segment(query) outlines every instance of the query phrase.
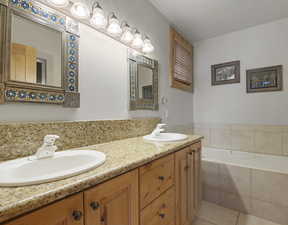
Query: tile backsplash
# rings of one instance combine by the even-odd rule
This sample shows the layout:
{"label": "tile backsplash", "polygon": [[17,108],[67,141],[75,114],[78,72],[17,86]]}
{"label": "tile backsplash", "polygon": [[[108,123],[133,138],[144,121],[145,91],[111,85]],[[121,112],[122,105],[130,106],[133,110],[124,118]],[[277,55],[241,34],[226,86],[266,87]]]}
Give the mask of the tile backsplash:
{"label": "tile backsplash", "polygon": [[56,143],[59,150],[69,149],[91,145],[127,138],[145,135],[151,132],[155,128],[156,124],[160,122],[160,118],[146,118],[144,119],[118,120],[86,121],[68,122],[42,122],[8,123],[0,123],[0,161],[22,157],[34,154],[43,142],[43,137],[48,134],[55,134],[60,136],[60,139]]}
{"label": "tile backsplash", "polygon": [[267,154],[279,155],[283,155],[288,156],[288,126],[257,125],[233,124],[225,124],[193,123],[193,133],[205,136],[203,142],[204,146],[234,150]]}

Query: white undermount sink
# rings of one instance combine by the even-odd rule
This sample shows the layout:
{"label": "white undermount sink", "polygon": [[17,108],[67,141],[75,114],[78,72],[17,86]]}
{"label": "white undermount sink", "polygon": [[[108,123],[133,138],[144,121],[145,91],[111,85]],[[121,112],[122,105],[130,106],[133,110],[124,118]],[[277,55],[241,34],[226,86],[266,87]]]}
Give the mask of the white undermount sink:
{"label": "white undermount sink", "polygon": [[158,135],[150,135],[152,134],[143,137],[145,140],[152,141],[169,142],[180,141],[187,139],[187,135],[176,133],[161,133]]}
{"label": "white undermount sink", "polygon": [[98,152],[94,150],[68,150],[66,151],[56,152],[53,157],[41,159],[36,159],[35,156],[22,158],[8,161],[0,163],[0,186],[21,186],[44,183],[59,180],[86,172],[99,166],[105,162],[106,158],[105,154]]}

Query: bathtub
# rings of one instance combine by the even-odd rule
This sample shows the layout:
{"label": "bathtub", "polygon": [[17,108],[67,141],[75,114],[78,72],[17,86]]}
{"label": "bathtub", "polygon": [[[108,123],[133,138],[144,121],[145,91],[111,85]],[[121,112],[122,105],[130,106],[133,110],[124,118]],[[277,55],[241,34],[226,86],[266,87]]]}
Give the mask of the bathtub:
{"label": "bathtub", "polygon": [[204,147],[202,153],[202,160],[207,161],[226,164],[231,165],[248,168],[268,171],[280,173],[288,174],[288,157],[282,156],[278,156],[261,154],[245,152],[219,149],[215,148]]}
{"label": "bathtub", "polygon": [[215,203],[224,207],[236,210],[245,213],[251,214],[282,225],[288,225],[288,157],[282,156],[277,156],[235,151],[206,147],[204,147],[202,153],[202,164],[203,200],[210,202]]}

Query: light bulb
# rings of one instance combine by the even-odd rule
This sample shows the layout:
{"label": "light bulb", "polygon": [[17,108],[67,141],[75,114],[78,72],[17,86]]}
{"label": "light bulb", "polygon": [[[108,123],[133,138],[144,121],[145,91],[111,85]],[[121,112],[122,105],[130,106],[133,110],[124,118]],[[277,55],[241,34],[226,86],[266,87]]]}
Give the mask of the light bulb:
{"label": "light bulb", "polygon": [[80,19],[85,19],[89,18],[90,14],[90,12],[89,8],[85,3],[81,2],[75,2],[72,6],[70,10],[72,14],[76,17]]}
{"label": "light bulb", "polygon": [[122,29],[120,25],[119,21],[115,15],[114,13],[113,13],[109,21],[109,24],[107,30],[108,33],[114,36],[117,36],[121,34],[122,33]]}
{"label": "light bulb", "polygon": [[55,6],[56,7],[60,7],[60,8],[68,6],[69,2],[69,0],[47,0],[48,3]]}
{"label": "light bulb", "polygon": [[154,47],[151,42],[149,38],[147,37],[144,39],[142,51],[145,53],[150,53],[154,51]]}
{"label": "light bulb", "polygon": [[126,22],[123,27],[123,33],[121,37],[121,41],[125,42],[126,43],[130,43],[133,39],[134,37],[131,31],[131,28],[130,27]]}
{"label": "light bulb", "polygon": [[134,38],[132,43],[132,47],[138,48],[142,48],[143,46],[143,42],[141,34],[140,35],[139,31],[136,30],[135,35],[134,33]]}
{"label": "light bulb", "polygon": [[94,8],[92,17],[90,21],[91,24],[98,28],[104,28],[106,26],[107,22],[106,18],[104,14],[104,12],[102,8],[99,4],[98,2],[95,8]]}

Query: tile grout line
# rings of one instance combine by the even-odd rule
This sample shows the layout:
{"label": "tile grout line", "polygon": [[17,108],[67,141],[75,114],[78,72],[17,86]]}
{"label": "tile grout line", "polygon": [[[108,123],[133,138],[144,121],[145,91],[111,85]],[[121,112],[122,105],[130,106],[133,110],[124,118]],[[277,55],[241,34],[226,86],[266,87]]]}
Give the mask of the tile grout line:
{"label": "tile grout line", "polygon": [[234,225],[239,225],[239,222],[241,213],[239,211],[238,214],[236,221],[236,224]]}
{"label": "tile grout line", "polygon": [[206,218],[197,218],[204,221],[213,225],[219,225],[215,223],[210,221],[211,220],[207,220]]}

